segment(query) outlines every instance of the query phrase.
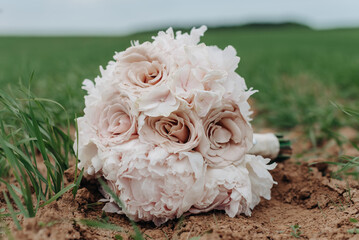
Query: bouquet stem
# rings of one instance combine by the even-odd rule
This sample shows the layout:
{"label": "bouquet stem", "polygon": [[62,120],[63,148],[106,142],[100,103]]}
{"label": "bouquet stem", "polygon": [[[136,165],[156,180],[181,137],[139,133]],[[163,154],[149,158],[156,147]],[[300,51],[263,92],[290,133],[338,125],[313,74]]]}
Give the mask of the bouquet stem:
{"label": "bouquet stem", "polygon": [[276,162],[281,162],[291,157],[292,151],[291,144],[290,140],[286,139],[280,134],[267,133],[265,134],[254,134],[253,137],[253,146],[252,148],[249,152],[249,154],[260,155],[266,158],[269,158]]}
{"label": "bouquet stem", "polygon": [[289,139],[285,139],[283,135],[281,134],[276,134],[277,139],[278,138],[280,145],[280,150],[276,159],[274,160],[277,162],[281,162],[285,160],[290,158],[292,154],[292,151],[291,142]]}

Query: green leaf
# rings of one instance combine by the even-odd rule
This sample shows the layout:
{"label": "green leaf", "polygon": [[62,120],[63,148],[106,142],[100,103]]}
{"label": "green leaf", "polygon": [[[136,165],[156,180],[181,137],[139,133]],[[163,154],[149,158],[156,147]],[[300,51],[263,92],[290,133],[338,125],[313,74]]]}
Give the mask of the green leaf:
{"label": "green leaf", "polygon": [[199,236],[195,236],[197,237],[192,237],[188,240],[198,240],[202,237]]}
{"label": "green leaf", "polygon": [[[76,177],[75,177],[76,183],[75,181],[75,186],[72,191],[73,195],[74,199],[75,198],[79,187],[80,186],[84,171],[84,168],[83,168],[77,178],[76,180]],[[76,176],[77,175],[77,171],[75,171],[75,176]],[[78,168],[74,169],[77,170],[77,169]]]}
{"label": "green leaf", "polygon": [[359,229],[355,228],[347,230],[348,233],[353,234],[359,234]]}
{"label": "green leaf", "polygon": [[64,188],[56,194],[51,198],[44,203],[39,206],[42,207],[56,200],[66,192],[70,190],[71,189],[76,186],[73,182],[72,184],[71,184]]}
{"label": "green leaf", "polygon": [[21,226],[18,220],[16,215],[17,215],[14,211],[14,210],[8,198],[8,197],[4,190],[3,193],[3,194],[7,205],[11,216],[18,230],[21,230]]}
{"label": "green leaf", "polygon": [[117,240],[123,240],[123,237],[120,235],[116,235],[113,237]]}
{"label": "green leaf", "polygon": [[22,203],[20,199],[15,192],[11,186],[11,185],[4,181],[0,179],[0,181],[4,183],[6,186],[10,194],[10,195],[14,201],[20,211],[25,217],[29,217],[29,213],[25,208],[25,207]]}

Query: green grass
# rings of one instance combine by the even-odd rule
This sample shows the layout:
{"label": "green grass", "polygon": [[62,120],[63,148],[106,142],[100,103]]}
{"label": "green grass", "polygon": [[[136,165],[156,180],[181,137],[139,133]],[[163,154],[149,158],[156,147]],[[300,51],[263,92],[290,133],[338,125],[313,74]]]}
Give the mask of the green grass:
{"label": "green grass", "polygon": [[[337,171],[332,173],[333,176],[342,180],[343,176],[352,176],[354,179],[359,180],[359,156],[355,156],[341,155],[338,162],[326,162],[329,164],[335,165],[339,167]],[[359,122],[359,108],[355,109],[341,106],[340,105],[336,105],[336,107],[355,121],[356,120],[358,124]],[[359,151],[359,143],[355,142],[350,142],[355,149]]]}
{"label": "green grass", "polygon": [[[55,124],[53,110],[60,107],[64,115],[68,115],[62,106],[52,100],[36,98],[27,90],[23,91],[19,91],[16,95],[22,95],[22,99],[17,98],[10,94],[0,91],[0,107],[1,111],[0,128],[0,166],[7,170],[0,175],[0,183],[5,185],[8,192],[3,191],[4,198],[7,204],[9,212],[8,213],[13,219],[18,229],[21,228],[17,219],[17,215],[21,213],[25,217],[34,217],[39,207],[44,206],[59,198],[62,194],[79,185],[79,181],[75,177],[75,183],[65,186],[64,183],[64,172],[69,166],[69,161],[75,154],[72,148],[73,142],[69,133],[69,121],[65,132]],[[45,172],[40,171],[38,165],[41,161],[45,167]],[[16,181],[10,181],[9,176],[11,174]],[[10,201],[10,196],[13,201],[14,205]]]}
{"label": "green grass", "polygon": [[88,219],[80,219],[79,222],[80,223],[89,227],[104,229],[120,232],[124,231],[123,230],[122,228],[114,224],[109,223],[101,221]]}
{"label": "green grass", "polygon": [[299,224],[294,224],[296,225],[291,225],[290,227],[292,231],[291,233],[291,237],[292,236],[296,238],[300,238],[302,233],[300,230],[300,228],[301,228]]}
{"label": "green grass", "polygon": [[[359,41],[359,29],[316,31],[300,27],[283,27],[281,28],[243,28],[209,29],[202,41],[209,45],[217,45],[222,48],[228,45],[232,45],[236,48],[241,59],[238,71],[246,80],[248,86],[260,90],[253,97],[256,103],[257,116],[254,122],[254,126],[261,127],[267,126],[282,130],[287,130],[299,125],[304,127],[308,134],[312,136],[313,144],[330,136],[328,129],[334,128],[349,124],[357,124],[343,118],[329,101],[353,107],[359,101],[359,70],[359,49],[356,45]],[[70,118],[74,118],[75,113],[82,115],[84,93],[81,89],[81,82],[86,78],[92,79],[99,74],[99,65],[105,66],[112,57],[115,51],[121,51],[130,46],[130,40],[138,39],[142,42],[149,39],[154,32],[122,37],[54,37],[50,38],[22,37],[6,37],[0,38],[0,69],[0,82],[2,86],[16,86],[21,79],[25,83],[30,73],[35,70],[35,77],[32,84],[32,89],[38,96],[50,98],[62,104],[69,112]],[[63,119],[60,113],[58,119]]]}

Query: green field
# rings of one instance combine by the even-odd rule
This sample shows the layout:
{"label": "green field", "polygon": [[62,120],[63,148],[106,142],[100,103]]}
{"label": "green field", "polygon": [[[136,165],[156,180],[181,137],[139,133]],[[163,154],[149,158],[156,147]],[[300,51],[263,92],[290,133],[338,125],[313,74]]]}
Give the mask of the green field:
{"label": "green field", "polygon": [[[297,126],[301,126],[319,138],[324,137],[327,131],[343,125],[354,124],[351,119],[340,115],[337,109],[331,102],[357,108],[359,97],[359,29],[332,30],[318,31],[298,26],[282,27],[251,27],[239,28],[209,29],[202,40],[208,45],[217,45],[222,48],[228,45],[233,45],[241,58],[238,73],[245,78],[248,86],[260,91],[253,96],[255,103],[256,117],[253,124],[256,128],[267,127],[283,130],[289,130]],[[0,37],[0,82],[3,90],[8,91],[21,82],[27,86],[31,73],[35,72],[30,86],[37,96],[49,98],[58,101],[71,113],[71,118],[82,113],[84,92],[81,88],[81,83],[85,78],[94,79],[99,73],[99,65],[105,66],[112,57],[115,51],[121,51],[130,46],[130,40],[138,40],[142,42],[150,39],[154,32],[121,37]]]}
{"label": "green field", "polygon": [[[28,218],[35,217],[38,209],[56,200],[70,189],[75,197],[80,186],[83,172],[74,175],[72,183],[65,184],[64,173],[73,163],[77,166],[77,154],[72,147],[74,143],[69,131],[73,129],[75,116],[81,116],[84,105],[83,97],[85,93],[81,88],[83,79],[94,79],[99,73],[99,65],[105,66],[112,57],[115,51],[121,51],[129,47],[131,40],[147,41],[156,32],[150,32],[121,37],[0,37],[0,186],[2,190],[3,198],[0,210],[0,226],[2,230],[2,219],[12,218],[13,224],[12,228],[22,229],[18,214]],[[301,26],[284,25],[282,26],[254,26],[210,29],[202,40],[208,45],[217,45],[222,48],[233,44],[241,58],[238,73],[245,78],[248,86],[260,91],[253,96],[251,102],[255,113],[253,124],[256,132],[266,127],[276,131],[286,132],[299,130],[305,132],[299,136],[313,143],[292,158],[299,163],[306,161],[304,151],[320,151],[324,157],[325,143],[334,138],[340,147],[347,144],[348,140],[338,135],[338,129],[346,125],[359,130],[359,29],[351,29],[316,31]],[[351,175],[359,179],[359,156],[341,156],[342,151],[327,159],[339,169],[333,176],[340,179],[339,174]],[[92,227],[119,229],[115,225],[93,220],[79,219]],[[352,148],[359,150],[359,136],[352,140]],[[144,239],[135,224],[132,225],[138,239]],[[12,239],[10,230],[5,225],[4,230],[8,239]],[[38,163],[44,165],[46,172],[39,170]],[[33,97],[32,92],[38,97]]]}

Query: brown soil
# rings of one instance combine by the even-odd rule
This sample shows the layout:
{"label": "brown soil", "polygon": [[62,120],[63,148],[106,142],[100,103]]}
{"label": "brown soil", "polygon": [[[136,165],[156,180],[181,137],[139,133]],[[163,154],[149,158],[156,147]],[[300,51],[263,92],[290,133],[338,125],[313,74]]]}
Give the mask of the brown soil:
{"label": "brown soil", "polygon": [[[359,234],[348,234],[349,229],[359,228],[359,223],[354,223],[353,219],[359,220],[359,183],[354,181],[340,181],[329,177],[330,167],[324,163],[309,165],[308,163],[328,161],[333,159],[343,151],[330,141],[318,151],[309,151],[304,155],[299,156],[302,164],[298,164],[297,153],[304,153],[310,144],[298,141],[294,143],[294,158],[279,164],[272,173],[274,178],[279,183],[272,189],[272,199],[268,201],[264,200],[254,209],[251,217],[242,216],[231,218],[221,211],[214,211],[204,214],[188,216],[181,220],[175,220],[158,227],[150,223],[137,223],[146,239],[190,239],[194,237],[202,237],[199,239],[283,239],[294,238],[295,233],[294,226],[299,226],[296,236],[305,239],[359,239]],[[16,239],[131,239],[133,232],[130,222],[123,216],[115,214],[109,214],[103,217],[100,205],[95,206],[90,204],[98,201],[101,197],[94,182],[83,181],[82,186],[74,200],[71,193],[64,194],[58,201],[39,209],[37,216],[31,219],[18,218],[23,227],[21,231],[13,230],[11,235]],[[118,232],[108,230],[92,228],[80,223],[80,219],[102,219],[122,227],[124,231]],[[70,168],[65,175],[68,182],[73,181],[74,168]],[[9,224],[9,229],[16,229],[9,219],[5,219]],[[4,198],[0,196],[0,207],[4,207]],[[352,148],[347,147],[348,151],[358,155]]]}

